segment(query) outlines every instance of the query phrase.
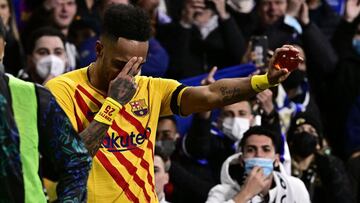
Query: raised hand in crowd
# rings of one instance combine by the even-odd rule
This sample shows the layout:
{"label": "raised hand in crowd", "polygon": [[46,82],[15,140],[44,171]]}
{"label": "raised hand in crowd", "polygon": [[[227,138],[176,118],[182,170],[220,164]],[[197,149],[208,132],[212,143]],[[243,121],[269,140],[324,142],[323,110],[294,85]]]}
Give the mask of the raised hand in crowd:
{"label": "raised hand in crowd", "polygon": [[192,25],[195,19],[194,18],[196,13],[202,13],[205,8],[205,5],[204,0],[186,0],[184,8],[182,12],[181,22],[185,24]]}
{"label": "raised hand in crowd", "polygon": [[264,175],[263,170],[260,166],[255,166],[250,173],[246,179],[244,184],[242,187],[244,188],[234,197],[234,201],[237,203],[244,203],[250,200],[255,196],[260,193],[271,183],[272,179]]}
{"label": "raised hand in crowd", "polygon": [[224,20],[224,19],[228,19],[230,16],[228,12],[226,10],[226,1],[224,0],[208,0],[214,3],[215,7],[216,10],[220,18]]}
{"label": "raised hand in crowd", "polygon": [[306,1],[302,0],[289,0],[288,3],[286,14],[296,18],[298,17],[303,3]]}
{"label": "raised hand in crowd", "polygon": [[[207,76],[207,77],[202,80],[201,81],[201,85],[209,85],[215,82],[216,81],[214,77],[215,74],[217,70],[217,68],[215,65],[210,71]],[[200,118],[205,119],[209,119],[211,115],[211,111],[207,111],[205,112],[201,112],[198,114]]]}
{"label": "raised hand in crowd", "polygon": [[347,22],[353,22],[355,18],[359,16],[360,12],[360,1],[358,0],[347,0],[345,8],[345,12],[344,17]]}
{"label": "raised hand in crowd", "polygon": [[217,68],[215,65],[210,71],[206,78],[205,77],[202,81],[201,79],[201,85],[208,85],[214,83],[216,81],[214,77],[215,74],[217,70]]}
{"label": "raised hand in crowd", "polygon": [[266,115],[269,115],[274,109],[273,98],[273,94],[271,90],[267,89],[262,92],[258,93],[256,96],[257,101],[261,109],[265,111]]}
{"label": "raised hand in crowd", "polygon": [[298,16],[298,20],[299,20],[301,24],[306,25],[310,23],[309,9],[308,5],[304,0],[300,6],[300,8]]}

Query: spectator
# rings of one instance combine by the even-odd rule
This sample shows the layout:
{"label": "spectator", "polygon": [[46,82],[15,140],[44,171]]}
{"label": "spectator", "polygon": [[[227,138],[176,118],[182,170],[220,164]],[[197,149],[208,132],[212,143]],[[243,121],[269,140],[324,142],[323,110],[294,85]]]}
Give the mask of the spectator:
{"label": "spectator", "polygon": [[359,99],[360,93],[360,89],[358,84],[360,77],[360,71],[358,67],[360,66],[360,15],[360,6],[356,0],[348,0],[346,3],[345,13],[334,34],[333,41],[334,46],[339,56],[339,62],[337,68],[330,81],[331,85],[327,93],[331,96],[328,100],[329,102],[327,111],[331,110],[331,115],[329,123],[330,141],[336,154],[344,158],[351,156],[352,153],[360,149],[359,128],[359,109],[360,103]]}
{"label": "spectator", "polygon": [[225,0],[207,1],[206,5],[204,0],[187,0],[183,9],[181,21],[175,27],[173,39],[173,43],[170,48],[169,52],[170,56],[170,67],[167,76],[172,78],[179,79],[204,73],[209,71],[211,67],[216,66],[220,69],[232,65],[240,64],[241,58],[245,51],[245,44],[240,30],[231,16],[225,9]]}
{"label": "spectator", "polygon": [[[137,0],[137,5],[145,10],[149,14],[151,21],[152,37],[149,41],[149,49],[148,58],[142,69],[141,74],[147,76],[160,77],[164,76],[168,68],[169,62],[169,57],[167,52],[160,42],[157,38],[158,32],[162,32],[161,30],[163,26],[166,26],[171,23],[171,18],[164,16],[158,9],[160,0]],[[171,33],[163,33],[162,34],[168,35]]]}
{"label": "spectator", "polygon": [[28,60],[27,67],[19,72],[19,77],[25,80],[31,81],[35,82],[39,84],[44,84],[50,79],[64,73],[66,70],[66,66],[68,62],[67,55],[65,51],[65,39],[61,32],[54,28],[50,27],[43,27],[33,32],[30,37],[26,49],[27,58]]}
{"label": "spectator", "polygon": [[322,33],[328,40],[332,37],[333,33],[335,30],[340,19],[340,16],[331,8],[326,0],[308,0],[304,1],[300,0],[292,0],[288,2],[289,6],[288,7],[288,14],[289,14],[297,18],[301,18],[301,16],[298,16],[299,11],[303,9],[301,5],[303,4],[307,4],[309,8],[309,14],[310,20],[316,24],[322,32]]}
{"label": "spectator", "polygon": [[169,174],[170,162],[169,158],[166,154],[162,152],[161,148],[159,148],[155,147],[154,164],[155,181],[156,193],[159,200],[159,203],[169,203],[169,202],[165,200],[164,186],[168,183],[169,179]]}
{"label": "spectator", "polygon": [[283,45],[283,44],[292,43],[298,41],[299,34],[286,20],[287,0],[260,0],[255,8],[248,14],[244,14],[236,12],[232,10],[231,11],[238,24],[239,28],[247,28],[241,30],[243,34],[246,41],[250,40],[251,36],[258,35],[263,35],[267,36],[269,44],[269,49],[273,50]]}
{"label": "spectator", "polygon": [[37,29],[41,27],[50,26],[54,27],[60,30],[66,38],[65,49],[68,57],[68,61],[66,69],[67,71],[72,70],[76,68],[76,62],[78,55],[75,45],[69,41],[68,37],[70,26],[73,21],[76,14],[77,9],[76,0],[45,0],[40,8],[34,12],[29,20],[29,25],[24,29],[22,38],[24,44],[28,42],[28,34]]}
{"label": "spectator", "polygon": [[207,199],[207,203],[215,203],[226,202],[230,203],[261,202],[299,202],[303,203],[310,202],[309,195],[302,181],[296,178],[287,175],[278,171],[280,166],[279,158],[280,142],[280,135],[259,126],[250,128],[245,134],[240,144],[241,153],[235,154],[229,157],[223,164],[221,175],[221,184],[212,188]]}
{"label": "spectator", "polygon": [[5,55],[3,63],[5,67],[5,72],[9,73],[15,76],[19,70],[25,65],[24,60],[25,58],[22,45],[20,39],[19,33],[17,27],[15,16],[15,12],[13,6],[13,2],[10,0],[0,0],[0,15],[3,22],[5,26],[6,32],[5,39],[6,43],[5,50],[6,55]]}
{"label": "spectator", "polygon": [[161,149],[163,153],[171,158],[171,165],[169,170],[170,178],[169,184],[166,185],[166,199],[176,203],[186,202],[190,203],[205,202],[207,194],[211,187],[215,185],[214,181],[208,167],[200,165],[196,160],[190,160],[184,154],[182,146],[182,139],[177,131],[175,119],[174,117],[160,117],[158,124],[156,140],[156,146]]}
{"label": "spectator", "polygon": [[242,101],[237,103],[223,107],[220,111],[220,115],[216,122],[211,125],[209,119],[203,119],[198,115],[195,116],[191,128],[185,138],[184,143],[185,150],[190,159],[199,160],[205,160],[207,161],[206,165],[211,169],[211,175],[215,182],[219,184],[220,180],[219,174],[221,170],[221,166],[225,159],[236,152],[238,144],[241,140],[244,134],[254,123],[254,116],[252,112],[252,107],[248,101]]}
{"label": "spectator", "polygon": [[299,113],[292,120],[287,139],[289,144],[290,151],[292,155],[292,175],[301,179],[304,183],[310,195],[311,201],[315,203],[319,202],[354,202],[349,178],[342,162],[338,158],[327,153],[323,153],[324,142],[321,127],[321,122],[311,113]]}

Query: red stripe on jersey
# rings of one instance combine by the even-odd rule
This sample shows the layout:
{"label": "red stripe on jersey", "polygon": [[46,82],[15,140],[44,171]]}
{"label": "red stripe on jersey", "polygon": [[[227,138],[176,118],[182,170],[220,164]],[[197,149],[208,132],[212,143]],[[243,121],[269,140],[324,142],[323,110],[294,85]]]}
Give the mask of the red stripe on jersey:
{"label": "red stripe on jersey", "polygon": [[75,112],[75,116],[77,124],[78,129],[78,133],[82,132],[84,129],[83,125],[81,120],[77,114],[76,109]]}
{"label": "red stripe on jersey", "polygon": [[[127,112],[126,111],[125,107],[124,107],[120,110],[120,114],[128,121],[141,133],[143,133],[147,132],[142,125],[141,122],[136,119]],[[153,147],[153,143],[149,140],[150,133],[149,136],[147,136],[148,141],[147,148],[149,148],[150,149],[152,154],[154,154]],[[153,183],[151,180],[150,183],[154,189],[154,187]],[[152,159],[154,159],[154,156],[152,156]],[[147,135],[147,133],[145,134]],[[152,180],[152,177],[151,178]]]}
{"label": "red stripe on jersey", "polygon": [[93,96],[84,88],[80,85],[77,85],[77,89],[79,90],[85,95],[94,103],[100,108],[102,105],[97,99]]}
{"label": "red stripe on jersey", "polygon": [[81,96],[78,90],[76,90],[75,93],[75,99],[77,103],[80,108],[80,109],[86,118],[89,122],[89,123],[93,120],[93,116],[91,111],[88,106],[84,100]]}
{"label": "red stripe on jersey", "polygon": [[110,175],[111,175],[113,179],[122,189],[125,193],[128,199],[134,202],[139,203],[139,199],[135,196],[129,188],[129,185],[122,176],[119,172],[111,163],[103,153],[99,150],[98,151],[96,154],[96,156],[100,162],[105,168]]}
{"label": "red stripe on jersey", "polygon": [[[153,191],[154,191],[155,187],[153,183],[153,179],[151,175],[149,169],[150,171],[150,166],[149,164],[143,157],[145,153],[141,148],[136,148],[132,150],[129,150],[137,157],[141,159],[140,164],[147,172],[147,177],[148,181],[151,186]],[[112,127],[119,135],[120,136],[128,136],[128,133],[120,128],[116,123],[117,122],[113,122]],[[149,139],[148,142],[150,142]]]}
{"label": "red stripe on jersey", "polygon": [[120,110],[120,114],[135,127],[138,131],[138,132],[143,133],[145,132],[145,130],[140,121],[139,121],[133,117],[127,112],[126,113],[126,109],[124,107]]}
{"label": "red stripe on jersey", "polygon": [[[145,182],[139,177],[137,173],[136,174],[137,168],[125,157],[119,152],[112,152],[115,157],[116,157],[120,164],[122,164],[126,169],[130,175],[131,176],[132,176],[134,180],[137,184],[143,191],[147,202],[150,202],[150,197],[145,187]],[[132,151],[138,149],[136,148],[131,150],[129,151]],[[107,136],[109,137],[108,133]]]}

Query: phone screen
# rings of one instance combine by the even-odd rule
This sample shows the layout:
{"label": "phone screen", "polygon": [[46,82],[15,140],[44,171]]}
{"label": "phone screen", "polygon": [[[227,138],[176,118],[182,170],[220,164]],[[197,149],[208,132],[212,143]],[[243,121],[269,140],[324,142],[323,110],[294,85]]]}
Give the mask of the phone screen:
{"label": "phone screen", "polygon": [[266,67],[267,63],[267,57],[268,45],[268,41],[267,36],[253,36],[251,37],[252,49],[252,58],[254,63],[256,67],[261,68],[262,68]]}

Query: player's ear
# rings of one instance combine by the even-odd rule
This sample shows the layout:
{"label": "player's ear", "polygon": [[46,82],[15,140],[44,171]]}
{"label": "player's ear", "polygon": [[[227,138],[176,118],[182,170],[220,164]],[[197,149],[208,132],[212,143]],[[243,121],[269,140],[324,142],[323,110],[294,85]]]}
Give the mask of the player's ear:
{"label": "player's ear", "polygon": [[103,53],[103,50],[104,46],[100,40],[97,40],[96,43],[95,47],[96,55],[97,58],[101,57]]}

